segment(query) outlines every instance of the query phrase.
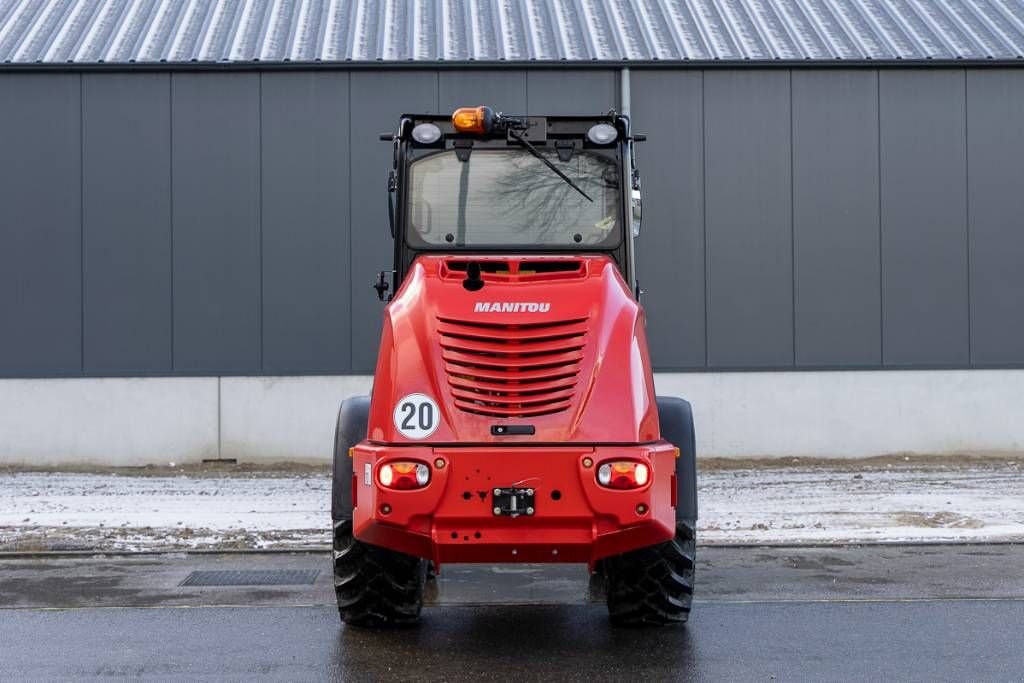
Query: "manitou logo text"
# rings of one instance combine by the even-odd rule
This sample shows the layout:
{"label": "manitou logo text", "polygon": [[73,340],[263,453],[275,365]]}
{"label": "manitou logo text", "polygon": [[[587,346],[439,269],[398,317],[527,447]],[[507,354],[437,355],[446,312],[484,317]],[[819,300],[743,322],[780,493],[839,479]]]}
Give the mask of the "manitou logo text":
{"label": "manitou logo text", "polygon": [[476,302],[474,312],[479,313],[543,313],[550,311],[550,303],[528,302]]}

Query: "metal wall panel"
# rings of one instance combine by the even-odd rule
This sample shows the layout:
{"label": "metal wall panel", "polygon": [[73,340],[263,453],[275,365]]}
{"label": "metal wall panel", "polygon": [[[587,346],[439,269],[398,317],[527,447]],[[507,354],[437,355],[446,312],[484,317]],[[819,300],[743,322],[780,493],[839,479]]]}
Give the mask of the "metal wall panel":
{"label": "metal wall panel", "polygon": [[795,355],[797,366],[875,367],[881,363],[881,317],[880,302],[877,73],[872,71],[828,71],[793,71],[793,101],[793,214],[794,250]]}
{"label": "metal wall panel", "polygon": [[260,291],[259,74],[173,74],[172,79],[172,138],[174,261],[174,370],[187,373],[239,373],[256,374],[260,372]]}
{"label": "metal wall panel", "polygon": [[262,75],[261,100],[261,175],[263,308],[262,315],[263,372],[267,374],[340,373],[349,371],[351,339],[349,285],[349,243],[348,74],[336,72],[311,72],[303,73],[269,73]]}
{"label": "metal wall panel", "polygon": [[641,172],[644,209],[641,234],[636,243],[637,279],[644,293],[641,299],[648,317],[648,336],[653,363],[657,369],[681,369],[705,366],[704,171],[702,73],[698,72],[634,71],[631,84],[631,111],[634,131],[648,135],[648,141],[636,145],[637,166]]}
{"label": "metal wall panel", "polygon": [[527,76],[525,71],[511,70],[498,71],[482,70],[444,70],[439,73],[439,112],[448,113],[459,107],[487,105],[498,111],[513,115],[527,113]]}
{"label": "metal wall panel", "polygon": [[1024,166],[1024,70],[974,70],[967,72],[967,136],[970,257],[971,360],[974,365],[1024,364]]}
{"label": "metal wall panel", "polygon": [[790,106],[790,74],[782,71],[707,71],[705,75],[705,172],[706,192],[708,363],[710,367],[785,367],[793,365],[793,341]]}
{"label": "metal wall panel", "polygon": [[883,344],[883,364],[898,366],[955,366],[969,363],[967,271],[966,181],[964,72],[960,70],[903,70],[880,72],[880,146]]}
{"label": "metal wall panel", "polygon": [[[266,374],[372,372],[376,358],[381,308],[369,284],[392,260],[384,186],[392,148],[376,140],[405,111],[448,111],[456,105],[488,103],[500,109],[538,113],[591,113],[618,106],[618,71],[467,71],[159,74],[11,74],[0,77],[0,278],[0,376],[72,376],[84,374]],[[645,221],[637,255],[654,359],[660,369],[731,368],[839,367],[1024,365],[1024,280],[1019,159],[1024,158],[1024,70],[970,70],[949,69],[824,71],[633,71],[633,113],[637,129],[652,136],[637,152],[644,179]]]}
{"label": "metal wall panel", "polygon": [[86,374],[131,374],[168,373],[172,370],[171,247],[170,76],[166,74],[87,74],[83,76],[82,108],[83,164],[83,320],[84,368]]}
{"label": "metal wall panel", "polygon": [[350,290],[352,318],[352,371],[358,373],[370,373],[375,367],[382,321],[382,305],[371,286],[380,270],[391,270],[393,263],[393,244],[388,227],[386,182],[392,156],[392,144],[379,141],[378,134],[394,131],[402,113],[433,113],[438,111],[438,77],[436,71],[403,71],[399,72],[352,72],[351,77],[350,159],[351,167],[351,201],[349,209],[351,232],[350,256],[351,262]]}
{"label": "metal wall panel", "polygon": [[15,75],[0,75],[0,375],[78,375],[81,371],[81,186],[80,76],[76,75]]}
{"label": "metal wall panel", "polygon": [[618,91],[619,71],[614,71],[557,69],[559,70],[532,70],[527,73],[527,101],[528,113],[532,115],[587,115],[606,112],[611,108],[620,109]]}

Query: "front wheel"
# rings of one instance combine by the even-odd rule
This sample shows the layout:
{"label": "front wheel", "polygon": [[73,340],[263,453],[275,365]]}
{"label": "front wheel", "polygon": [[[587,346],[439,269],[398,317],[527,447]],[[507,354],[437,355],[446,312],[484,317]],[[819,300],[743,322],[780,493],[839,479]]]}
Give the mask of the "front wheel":
{"label": "front wheel", "polygon": [[696,533],[693,523],[680,521],[677,525],[675,538],[668,542],[607,558],[603,565],[607,580],[607,602],[611,622],[616,625],[662,625],[687,622],[691,608],[695,577]]}
{"label": "front wheel", "polygon": [[416,623],[420,617],[429,563],[423,559],[364,543],[354,538],[351,520],[339,520],[334,523],[333,554],[335,588],[339,613],[344,623],[367,627],[403,626]]}

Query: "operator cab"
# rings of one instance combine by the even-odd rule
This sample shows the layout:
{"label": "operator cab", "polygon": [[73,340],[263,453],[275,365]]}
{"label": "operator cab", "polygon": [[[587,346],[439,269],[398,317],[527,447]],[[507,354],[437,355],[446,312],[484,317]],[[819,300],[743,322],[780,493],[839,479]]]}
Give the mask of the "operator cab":
{"label": "operator cab", "polygon": [[[393,164],[388,181],[389,222],[395,243],[394,270],[381,272],[375,287],[381,300],[389,300],[415,260],[420,254],[605,254],[613,259],[632,290],[638,293],[633,264],[633,241],[640,227],[640,179],[634,163],[633,143],[645,137],[631,134],[629,118],[612,112],[598,117],[560,116],[510,116],[482,106],[457,109],[451,117],[432,115],[402,115],[397,133],[380,136],[394,145]],[[480,263],[468,262],[467,288],[480,281]]]}

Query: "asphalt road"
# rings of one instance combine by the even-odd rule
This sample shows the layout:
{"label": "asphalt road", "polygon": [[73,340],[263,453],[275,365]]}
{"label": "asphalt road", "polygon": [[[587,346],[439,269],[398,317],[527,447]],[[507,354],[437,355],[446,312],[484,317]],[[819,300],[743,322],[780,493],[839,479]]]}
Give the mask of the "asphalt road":
{"label": "asphalt road", "polygon": [[[1024,680],[1024,546],[996,545],[834,548],[701,548],[698,572],[699,599],[688,627],[656,629],[615,629],[608,626],[604,608],[580,567],[448,567],[434,588],[419,628],[378,632],[343,627],[332,605],[327,555],[192,555],[188,556],[0,559],[0,679],[74,679],[101,676],[200,679],[359,680],[537,680]],[[313,584],[296,586],[181,587],[190,571],[212,569],[320,569]]]}

